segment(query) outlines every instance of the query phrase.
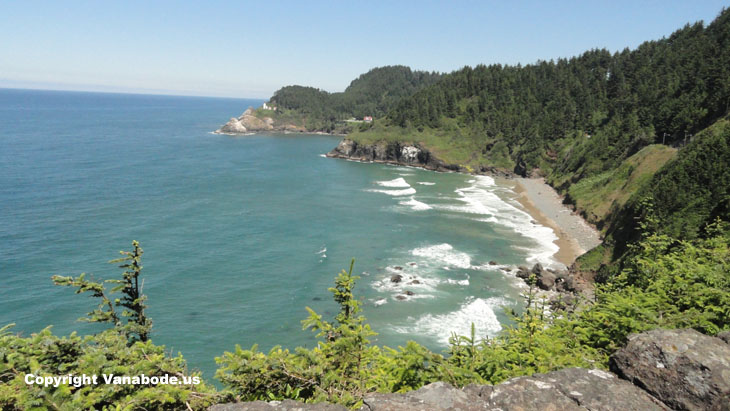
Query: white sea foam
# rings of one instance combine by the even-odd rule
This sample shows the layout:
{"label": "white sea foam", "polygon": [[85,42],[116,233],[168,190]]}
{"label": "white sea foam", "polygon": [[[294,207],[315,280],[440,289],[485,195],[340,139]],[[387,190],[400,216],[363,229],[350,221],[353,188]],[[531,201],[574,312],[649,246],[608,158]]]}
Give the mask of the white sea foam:
{"label": "white sea foam", "polygon": [[402,294],[395,294],[391,296],[392,300],[401,302],[402,301],[408,301],[416,299],[431,299],[435,298],[435,296],[431,294],[427,294],[415,293],[411,295],[409,295],[404,293]]}
{"label": "white sea foam", "polygon": [[366,191],[382,193],[394,196],[412,195],[416,193],[416,190],[411,187],[406,189],[400,190],[382,190],[372,189]]}
{"label": "white sea foam", "polygon": [[[434,290],[439,283],[439,279],[423,276],[407,269],[398,270],[393,267],[386,267],[387,275],[382,279],[375,281],[371,284],[372,288],[380,292],[400,293],[406,289],[420,290],[419,293],[426,293]],[[400,275],[402,279],[398,282],[393,282],[390,278],[394,275]]]}
{"label": "white sea foam", "polygon": [[470,285],[469,279],[470,281],[470,277],[469,274],[465,274],[466,278],[461,280],[460,280],[449,278],[443,281],[447,284],[466,286]]}
{"label": "white sea foam", "polygon": [[325,247],[324,247],[315,254],[321,254],[319,255],[326,253],[327,249],[326,245]]}
{"label": "white sea foam", "polygon": [[429,335],[436,338],[440,342],[446,345],[452,333],[466,336],[470,335],[472,322],[475,327],[476,335],[482,338],[486,335],[493,336],[499,332],[502,328],[496,316],[495,310],[506,302],[501,298],[476,299],[470,298],[456,311],[440,315],[426,314],[417,319],[409,318],[412,324],[407,326],[397,326],[393,329],[400,333],[424,335]]}
{"label": "white sea foam", "polygon": [[436,184],[432,182],[417,182],[417,184],[431,186]]}
{"label": "white sea foam", "polygon": [[372,303],[376,306],[380,306],[383,305],[387,303],[387,299],[385,298],[381,298],[376,300]]}
{"label": "white sea foam", "polygon": [[471,268],[471,259],[468,254],[454,250],[452,246],[446,242],[442,244],[418,248],[411,250],[411,254],[450,265],[458,268],[467,269]]}
{"label": "white sea foam", "polygon": [[392,180],[384,181],[377,181],[376,184],[377,184],[384,187],[403,188],[411,187],[410,183],[409,185],[401,176],[401,178],[397,178]]}
{"label": "white sea foam", "polygon": [[529,252],[528,263],[535,263],[539,262],[549,267],[559,268],[563,266],[552,257],[560,248],[553,242],[558,239],[551,228],[533,223],[534,219],[518,206],[502,199],[494,192],[500,190],[491,177],[485,176],[474,176],[476,178],[468,180],[469,186],[455,190],[464,205],[434,205],[435,208],[464,213],[484,216],[475,220],[500,225],[507,228],[535,241],[537,246],[522,249]]}
{"label": "white sea foam", "polygon": [[428,210],[432,208],[431,206],[425,203],[415,200],[415,198],[414,197],[410,197],[410,199],[406,201],[400,201],[399,204],[402,205],[408,206],[412,209],[416,211],[421,211]]}

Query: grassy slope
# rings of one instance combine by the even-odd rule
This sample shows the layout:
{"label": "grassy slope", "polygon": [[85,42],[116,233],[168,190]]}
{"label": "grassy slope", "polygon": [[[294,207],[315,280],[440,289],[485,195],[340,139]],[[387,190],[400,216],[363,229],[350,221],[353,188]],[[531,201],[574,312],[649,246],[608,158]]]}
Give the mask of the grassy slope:
{"label": "grassy slope", "polygon": [[437,129],[431,128],[425,128],[420,131],[413,128],[407,129],[385,126],[382,121],[377,121],[366,132],[356,131],[347,137],[362,144],[372,144],[380,141],[408,143],[418,143],[425,147],[438,158],[446,163],[459,165],[469,169],[477,169],[480,165],[496,167],[511,171],[514,169],[514,162],[510,159],[507,144],[497,141],[490,150],[485,150],[485,145],[476,143],[477,140],[469,128],[459,127],[455,119],[443,118],[443,126]]}
{"label": "grassy slope", "polygon": [[[609,263],[615,256],[614,244],[630,242],[632,233],[629,228],[636,216],[641,198],[648,197],[659,213],[666,211],[668,215],[662,215],[662,225],[659,229],[676,237],[681,235],[681,230],[673,227],[684,224],[700,231],[711,207],[721,207],[713,203],[709,192],[727,190],[728,183],[713,183],[708,180],[714,175],[720,181],[722,175],[727,176],[727,162],[721,160],[713,164],[707,161],[700,163],[696,159],[723,155],[718,141],[727,141],[730,134],[730,118],[726,117],[717,121],[697,134],[694,142],[684,149],[678,151],[665,147],[659,151],[655,145],[646,147],[613,170],[595,177],[582,180],[573,185],[569,190],[571,196],[576,195],[575,201],[588,210],[604,211],[609,201],[600,196],[616,196],[616,204],[621,203],[620,207],[609,206],[609,212],[601,219],[608,241],[578,258],[576,263],[581,269],[596,270],[603,264]],[[639,177],[632,182],[630,177],[616,192],[616,186],[620,185],[621,178],[615,183],[603,177],[624,173],[639,156],[644,157],[630,175]],[[666,197],[678,198],[677,203],[685,208],[676,210],[667,204]],[[671,182],[662,182],[668,178],[673,181],[677,175],[683,176],[681,185]],[[691,204],[692,199],[703,204]],[[665,161],[661,167],[656,161]],[[604,181],[606,186],[601,188]]]}
{"label": "grassy slope", "polygon": [[660,144],[655,144],[643,148],[635,154],[623,161],[619,167],[595,176],[585,178],[570,186],[568,193],[569,198],[588,221],[602,228],[602,223],[612,214],[616,212],[628,201],[629,197],[651,178],[662,166],[675,157],[677,150]]}

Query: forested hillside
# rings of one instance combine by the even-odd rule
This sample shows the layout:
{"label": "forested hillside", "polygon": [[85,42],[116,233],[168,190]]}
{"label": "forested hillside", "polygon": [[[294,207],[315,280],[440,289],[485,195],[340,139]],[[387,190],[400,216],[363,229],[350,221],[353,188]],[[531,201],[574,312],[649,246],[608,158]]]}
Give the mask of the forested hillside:
{"label": "forested hillside", "polygon": [[373,69],[354,80],[344,92],[331,93],[311,87],[297,86],[286,86],[275,92],[270,101],[279,109],[294,117],[299,117],[304,120],[308,130],[333,131],[338,124],[351,117],[361,119],[366,116],[378,118],[383,116],[388,112],[402,99],[412,95],[421,89],[438,81],[441,75],[422,71],[414,71],[404,66],[387,66]]}
{"label": "forested hillside", "polygon": [[[465,68],[444,76],[439,82],[404,99],[382,120],[366,131],[353,134],[350,138],[363,144],[382,140],[418,143],[446,162],[476,169],[482,166],[498,166],[523,175],[542,175],[606,233],[609,245],[619,243],[618,251],[623,251],[627,242],[636,238],[637,228],[633,218],[638,212],[639,197],[649,197],[669,234],[681,238],[695,238],[707,222],[717,216],[727,219],[728,162],[726,121],[719,122],[710,131],[702,132],[725,116],[730,108],[730,11],[725,10],[707,27],[701,22],[686,26],[663,39],[645,42],[635,49],[612,53],[606,50],[590,50],[574,58],[540,62],[524,66],[483,65]],[[649,151],[641,151],[651,144],[658,145]]]}

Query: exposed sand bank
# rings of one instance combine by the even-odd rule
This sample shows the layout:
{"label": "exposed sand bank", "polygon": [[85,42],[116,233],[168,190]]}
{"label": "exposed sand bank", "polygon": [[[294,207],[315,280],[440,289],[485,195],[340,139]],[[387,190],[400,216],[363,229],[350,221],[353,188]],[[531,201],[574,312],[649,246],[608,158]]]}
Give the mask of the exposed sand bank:
{"label": "exposed sand bank", "polygon": [[558,238],[555,242],[560,249],[555,255],[556,259],[567,266],[571,265],[577,257],[601,243],[599,232],[583,220],[582,217],[563,204],[561,196],[542,179],[516,178],[514,190],[518,195],[517,199],[520,203],[538,222],[553,229]]}

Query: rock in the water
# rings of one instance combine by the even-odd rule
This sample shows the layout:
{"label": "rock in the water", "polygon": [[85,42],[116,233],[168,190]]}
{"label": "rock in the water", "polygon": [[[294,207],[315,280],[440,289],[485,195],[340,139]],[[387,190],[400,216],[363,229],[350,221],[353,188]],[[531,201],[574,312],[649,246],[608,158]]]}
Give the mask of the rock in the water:
{"label": "rock in the water", "polygon": [[408,283],[410,284],[417,285],[422,283],[420,281],[416,279],[417,280],[414,280]]}
{"label": "rock in the water", "polygon": [[530,271],[525,267],[523,266],[519,266],[517,270],[516,276],[519,278],[526,279],[528,279],[530,275]]}
{"label": "rock in the water", "polygon": [[537,278],[537,285],[540,289],[545,290],[550,290],[554,287],[556,279],[555,274],[545,271]]}
{"label": "rock in the water", "polygon": [[396,270],[400,271],[404,269],[403,268],[402,266],[394,266],[393,269]]}
{"label": "rock in the water", "polygon": [[272,118],[268,117],[261,119],[255,116],[253,108],[248,108],[239,118],[232,118],[226,124],[216,131],[217,133],[234,134],[241,134],[254,131],[268,131],[274,129],[274,122]]}
{"label": "rock in the water", "polygon": [[310,404],[289,400],[275,401],[268,402],[260,401],[223,404],[218,404],[210,407],[207,411],[271,411],[275,410],[280,411],[346,411],[347,409],[343,406],[326,403]]}
{"label": "rock in the water", "polygon": [[540,277],[543,272],[545,271],[543,267],[540,263],[536,263],[533,267],[531,271],[534,274],[538,277]]}
{"label": "rock in the water", "polygon": [[674,409],[691,410],[730,410],[730,346],[720,339],[704,335],[692,329],[672,330],[659,329],[630,336],[628,344],[610,357],[610,367],[615,373],[641,387]]}
{"label": "rock in the water", "polygon": [[217,132],[222,133],[246,133],[247,131],[246,127],[243,124],[238,118],[231,118],[225,125],[220,128]]}
{"label": "rock in the water", "polygon": [[416,294],[413,291],[407,290],[404,293],[408,296],[412,296]]}
{"label": "rock in the water", "polygon": [[400,301],[406,300],[407,298],[406,296],[402,295],[396,295],[395,298]]}
{"label": "rock in the water", "polygon": [[492,260],[487,264],[492,265],[497,265],[497,262]]}
{"label": "rock in the water", "polygon": [[403,394],[372,394],[366,397],[361,411],[465,410],[587,410],[667,410],[668,408],[637,387],[605,371],[571,368],[544,374],[515,378],[495,386],[484,386],[470,385],[461,390],[442,382],[430,384],[416,391]]}
{"label": "rock in the water", "polygon": [[403,276],[399,274],[395,274],[390,277],[390,281],[393,283],[399,283],[402,281],[403,277]]}

